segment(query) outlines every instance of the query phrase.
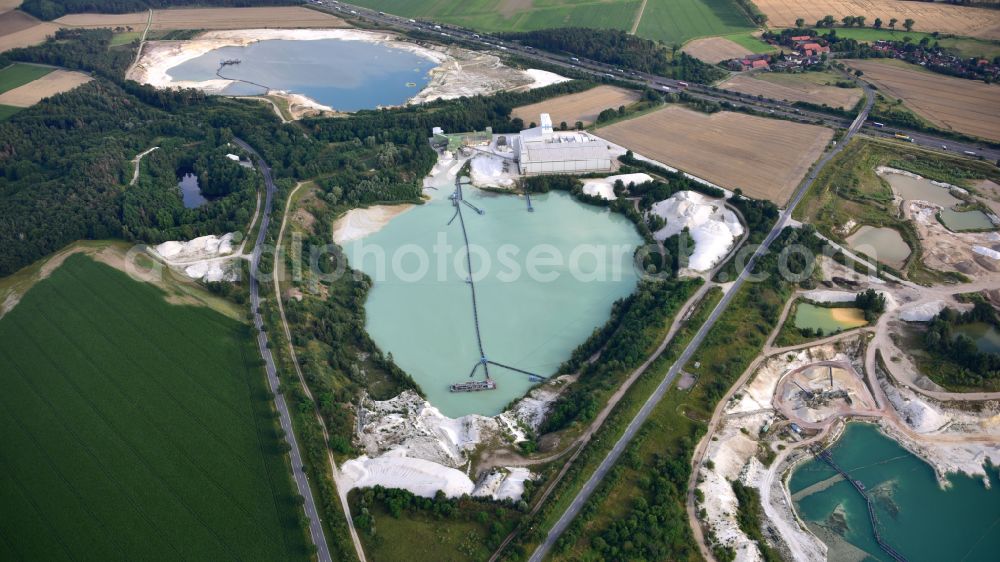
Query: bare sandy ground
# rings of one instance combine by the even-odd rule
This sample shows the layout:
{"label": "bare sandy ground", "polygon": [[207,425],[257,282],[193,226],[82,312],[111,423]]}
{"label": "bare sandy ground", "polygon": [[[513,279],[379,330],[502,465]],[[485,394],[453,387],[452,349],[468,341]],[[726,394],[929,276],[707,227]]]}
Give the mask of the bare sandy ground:
{"label": "bare sandy ground", "polygon": [[779,205],[784,205],[809,168],[819,158],[834,133],[826,128],[724,111],[709,115],[677,106],[669,106],[664,109],[599,129],[596,134],[615,143],[730,189],[740,188],[751,197],[770,200]]}
{"label": "bare sandy ground", "polygon": [[[343,20],[332,15],[302,7],[291,6],[287,7],[215,8],[187,8],[154,10],[151,29],[156,30],[187,29],[203,29],[207,30],[222,29],[269,28],[330,28],[349,27]],[[102,27],[131,26],[137,29],[144,27],[147,20],[147,11],[128,14],[74,14],[61,17],[54,22],[63,27],[85,27],[89,28]]]}
{"label": "bare sandy ground", "polygon": [[952,77],[925,71],[915,66],[911,69],[873,60],[851,60],[849,66],[864,71],[864,78],[874,83],[889,95],[898,98],[923,117],[940,126],[991,140],[1000,140],[1000,85]]}
{"label": "bare sandy ground", "polygon": [[537,103],[515,108],[512,112],[512,117],[520,117],[526,125],[539,122],[540,114],[547,113],[551,115],[553,123],[557,126],[564,120],[571,129],[577,121],[582,121],[586,125],[594,123],[599,113],[604,110],[610,108],[616,109],[622,105],[629,105],[639,99],[638,92],[612,86],[603,85],[581,92],[562,96],[550,99]]}
{"label": "bare sandy ground", "polygon": [[819,104],[825,104],[833,107],[848,108],[853,107],[862,96],[862,91],[858,88],[842,88],[803,81],[784,81],[780,82],[757,78],[751,75],[738,74],[719,85],[725,89],[752,95],[762,95],[774,99],[790,101],[801,101]]}
{"label": "bare sandy ground", "polygon": [[0,94],[0,104],[18,107],[28,107],[37,103],[43,99],[75,88],[90,81],[92,77],[79,72],[63,70],[56,70],[44,76],[29,83]]}
{"label": "bare sandy ground", "polygon": [[340,244],[366,237],[384,228],[392,219],[413,207],[413,205],[407,204],[403,205],[377,205],[365,208],[351,209],[336,221],[333,226],[333,239],[335,243]]}
{"label": "bare sandy ground", "polygon": [[894,17],[899,20],[897,28],[901,29],[903,21],[908,18],[915,20],[914,31],[939,31],[956,34],[991,39],[1000,39],[1000,11],[939,3],[896,0],[754,0],[757,7],[768,16],[768,24],[773,27],[794,27],[796,18],[804,18],[808,26],[827,15],[832,15],[838,24],[843,16],[866,16],[869,23],[878,17],[887,22]]}
{"label": "bare sandy ground", "polygon": [[722,61],[739,57],[746,55],[751,54],[751,51],[740,45],[728,39],[721,37],[709,37],[691,41],[683,46],[682,51],[709,64],[715,64]]}

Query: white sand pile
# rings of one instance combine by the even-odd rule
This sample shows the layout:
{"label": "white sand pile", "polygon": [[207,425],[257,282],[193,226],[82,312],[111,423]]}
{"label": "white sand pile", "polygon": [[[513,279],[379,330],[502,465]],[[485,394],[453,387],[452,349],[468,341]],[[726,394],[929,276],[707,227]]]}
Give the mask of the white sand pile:
{"label": "white sand pile", "polygon": [[707,271],[725,256],[744,231],[735,213],[725,208],[721,200],[712,199],[694,191],[681,191],[669,198],[653,205],[652,212],[666,219],[666,226],[653,235],[661,241],[680,232],[687,227],[695,243],[694,253],[690,257],[688,267],[696,271]]}
{"label": "white sand pile", "polygon": [[975,245],[972,249],[975,253],[979,254],[992,259],[996,260],[1000,259],[1000,252],[984,246]]}
{"label": "white sand pile", "polygon": [[[517,165],[513,162],[498,156],[480,153],[473,157],[470,164],[472,181],[475,186],[509,188],[514,186],[515,182],[514,176],[517,175]],[[505,162],[508,169],[504,171]]]}
{"label": "white sand pile", "polygon": [[238,278],[236,269],[233,265],[233,260],[208,260],[197,262],[185,268],[185,274],[192,279],[199,279],[207,282],[234,281]]}
{"label": "white sand pile", "polygon": [[440,490],[450,497],[459,497],[473,492],[474,484],[464,472],[421,459],[407,457],[406,448],[398,448],[376,458],[361,457],[347,461],[342,467],[342,475],[346,484],[344,492],[353,488],[373,487],[379,485],[388,488],[404,489],[424,497],[433,497]]}
{"label": "white sand pile", "polygon": [[592,196],[597,196],[607,200],[613,200],[617,199],[613,190],[614,185],[617,180],[621,180],[625,186],[632,184],[639,185],[653,180],[648,174],[642,173],[633,173],[611,176],[604,178],[592,178],[583,180],[584,184],[582,189],[585,194]]}
{"label": "white sand pile", "polygon": [[234,233],[229,233],[220,237],[209,235],[196,238],[186,242],[170,241],[157,245],[153,250],[161,257],[170,261],[181,261],[206,259],[226,255],[233,252],[233,241]]}
{"label": "white sand pile", "polygon": [[379,231],[387,225],[392,219],[413,207],[410,203],[402,205],[377,205],[365,208],[357,208],[347,211],[343,216],[336,220],[333,226],[333,239],[335,243],[340,244],[363,238]]}
{"label": "white sand pile", "polygon": [[529,89],[535,89],[572,80],[552,72],[538,69],[528,69],[524,72],[534,81],[526,87]]}
{"label": "white sand pile", "polygon": [[900,312],[900,318],[905,321],[914,322],[928,322],[946,307],[946,303],[942,300],[934,301],[913,306],[905,309]]}
{"label": "white sand pile", "polygon": [[911,392],[902,390],[894,386],[883,384],[883,388],[887,397],[896,411],[905,422],[916,431],[920,433],[929,433],[939,430],[950,421],[948,417]]}
{"label": "white sand pile", "polygon": [[490,497],[497,500],[519,500],[524,492],[524,481],[532,479],[532,474],[528,469],[519,467],[505,467],[489,474],[476,486],[472,496]]}

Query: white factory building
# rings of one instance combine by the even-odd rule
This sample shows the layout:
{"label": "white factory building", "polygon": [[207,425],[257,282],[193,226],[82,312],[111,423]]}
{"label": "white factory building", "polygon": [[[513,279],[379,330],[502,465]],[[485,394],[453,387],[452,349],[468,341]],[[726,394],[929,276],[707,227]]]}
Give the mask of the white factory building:
{"label": "white factory building", "polygon": [[519,162],[521,173],[526,175],[539,174],[577,173],[610,171],[612,167],[612,157],[605,142],[597,139],[582,131],[553,131],[551,116],[543,112],[540,119],[540,126],[522,131],[518,142],[515,147],[515,155]]}

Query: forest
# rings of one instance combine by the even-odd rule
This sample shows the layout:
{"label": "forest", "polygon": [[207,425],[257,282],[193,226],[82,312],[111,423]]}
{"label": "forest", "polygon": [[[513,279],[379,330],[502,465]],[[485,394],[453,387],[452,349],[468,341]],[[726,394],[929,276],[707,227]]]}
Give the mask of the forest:
{"label": "forest", "polygon": [[631,35],[622,30],[575,28],[560,28],[499,34],[503,38],[533,47],[559,53],[565,53],[612,65],[624,69],[648,73],[670,78],[700,83],[710,83],[723,77],[725,72],[677,50],[678,46],[674,46],[669,49],[661,43]]}
{"label": "forest", "polygon": [[42,20],[53,20],[67,14],[82,13],[127,13],[144,11],[148,9],[157,9],[188,6],[193,7],[241,7],[264,6],[282,6],[303,4],[303,0],[24,0],[20,9]]}

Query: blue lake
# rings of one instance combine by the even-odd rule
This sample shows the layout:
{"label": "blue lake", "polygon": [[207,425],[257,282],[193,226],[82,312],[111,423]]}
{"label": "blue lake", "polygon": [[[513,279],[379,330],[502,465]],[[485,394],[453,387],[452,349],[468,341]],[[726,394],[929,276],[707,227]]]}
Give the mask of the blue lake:
{"label": "blue lake", "polygon": [[186,173],[178,183],[182,195],[183,205],[186,208],[195,208],[199,207],[208,201],[201,193],[197,175],[190,173]]}
{"label": "blue lake", "polygon": [[[222,93],[226,95],[262,95],[269,89],[301,94],[339,111],[347,112],[402,104],[419,92],[430,80],[429,71],[437,65],[434,61],[406,50],[373,43],[335,39],[314,40],[265,40],[245,46],[222,47],[169,69],[168,74],[175,80],[200,81],[218,79],[217,70],[224,78],[242,80],[227,87]],[[241,63],[220,67],[222,62],[236,59]]]}

